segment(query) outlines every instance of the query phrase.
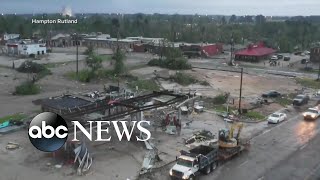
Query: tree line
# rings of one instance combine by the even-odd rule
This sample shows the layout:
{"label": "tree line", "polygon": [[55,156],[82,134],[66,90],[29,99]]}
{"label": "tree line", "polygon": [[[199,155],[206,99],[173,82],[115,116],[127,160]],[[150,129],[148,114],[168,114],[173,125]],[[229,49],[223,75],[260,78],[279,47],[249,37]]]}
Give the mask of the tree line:
{"label": "tree line", "polygon": [[220,16],[180,15],[176,14],[172,15],[156,14],[149,15],[145,14],[91,14],[77,15],[78,24],[32,24],[30,19],[51,19],[64,18],[58,14],[44,14],[34,16],[8,15],[0,16],[0,33],[17,33],[21,34],[23,38],[29,38],[36,34],[40,34],[41,37],[48,38],[57,32],[74,33],[81,33],[100,32],[109,34],[113,37],[122,38],[132,36],[157,37],[163,37],[175,42],[188,42],[192,43],[205,42],[219,42],[229,44],[232,36],[235,43],[244,45],[247,41],[252,42],[263,40],[268,45],[275,48],[279,48],[284,52],[291,52],[296,45],[302,49],[309,48],[315,42],[320,41],[320,24],[315,17],[294,17],[285,21],[277,22],[267,22],[264,16],[260,15],[256,16]]}

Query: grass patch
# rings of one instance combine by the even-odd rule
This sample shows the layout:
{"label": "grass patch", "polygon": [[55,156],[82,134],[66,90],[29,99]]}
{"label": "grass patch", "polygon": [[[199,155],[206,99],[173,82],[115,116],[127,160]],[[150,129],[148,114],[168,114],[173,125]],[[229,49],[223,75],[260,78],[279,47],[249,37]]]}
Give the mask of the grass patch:
{"label": "grass patch", "polygon": [[320,89],[320,81],[317,81],[313,79],[303,78],[297,78],[295,79],[297,83],[305,87],[307,87],[315,89]]}
{"label": "grass patch", "polygon": [[32,95],[40,93],[40,87],[34,83],[30,81],[26,81],[28,82],[24,82],[20,85],[16,86],[15,90],[15,94],[20,95]]}
{"label": "grass patch", "polygon": [[217,112],[226,112],[227,110],[227,108],[223,105],[216,105],[215,107],[214,105],[214,110]]}
{"label": "grass patch", "polygon": [[129,82],[129,87],[132,89],[136,89],[137,86],[139,90],[157,91],[161,90],[160,89],[160,88],[157,83],[153,80],[136,80],[134,81]]}
{"label": "grass patch", "polygon": [[285,107],[286,106],[292,104],[292,99],[285,97],[279,97],[274,99],[276,103],[277,103]]}
{"label": "grass patch", "polygon": [[65,76],[70,79],[73,80],[77,80],[81,82],[85,82],[86,83],[91,81],[94,76],[91,72],[90,70],[82,70],[78,72],[78,76],[77,77],[77,73],[73,71],[71,72],[66,73],[66,75]]}
{"label": "grass patch", "polygon": [[0,118],[0,123],[2,123],[8,120],[15,120],[20,121],[28,117],[27,116],[27,115],[19,113],[16,113],[16,114],[5,116]]}
{"label": "grass patch", "polygon": [[112,60],[112,55],[109,55],[106,54],[102,55],[97,55],[101,57],[102,61],[108,61]]}
{"label": "grass patch", "polygon": [[99,69],[96,74],[98,78],[113,78],[115,75],[114,71],[110,69]]}
{"label": "grass patch", "polygon": [[258,112],[252,111],[250,111],[244,114],[243,115],[248,118],[258,120],[262,120],[266,117],[264,116]]}

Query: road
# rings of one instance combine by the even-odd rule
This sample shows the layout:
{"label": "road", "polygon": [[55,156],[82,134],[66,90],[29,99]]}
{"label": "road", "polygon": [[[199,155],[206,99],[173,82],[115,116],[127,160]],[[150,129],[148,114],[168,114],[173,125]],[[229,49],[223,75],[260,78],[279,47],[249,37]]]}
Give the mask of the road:
{"label": "road", "polygon": [[280,124],[266,130],[261,134],[255,137],[251,141],[251,147],[249,152],[245,153],[226,163],[219,168],[215,172],[208,176],[202,176],[200,180],[232,180],[236,179],[255,180],[283,180],[287,179],[294,180],[313,180],[320,175],[320,154],[316,151],[320,149],[320,142],[318,133],[320,130],[319,122],[315,121],[304,121],[301,115],[289,115],[289,119]]}

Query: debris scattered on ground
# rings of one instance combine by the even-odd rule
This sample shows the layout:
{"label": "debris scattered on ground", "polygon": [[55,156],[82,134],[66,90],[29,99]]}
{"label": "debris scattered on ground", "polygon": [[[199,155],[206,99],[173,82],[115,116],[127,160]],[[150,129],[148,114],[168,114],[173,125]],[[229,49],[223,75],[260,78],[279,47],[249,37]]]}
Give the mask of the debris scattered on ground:
{"label": "debris scattered on ground", "polygon": [[194,135],[185,141],[186,146],[189,148],[191,148],[202,145],[210,146],[214,146],[217,145],[218,140],[214,138],[216,137],[209,131],[204,130],[194,133]]}
{"label": "debris scattered on ground", "polygon": [[15,150],[21,147],[20,146],[18,143],[10,142],[6,145],[6,149],[9,150]]}
{"label": "debris scattered on ground", "polygon": [[55,166],[56,169],[61,169],[62,167],[62,165],[58,164],[56,165]]}
{"label": "debris scattered on ground", "polygon": [[89,170],[92,164],[92,158],[89,152],[88,153],[88,149],[84,143],[81,144],[81,145],[74,149],[75,156],[74,163],[76,163],[76,161],[79,165],[77,169],[77,173],[78,175],[82,175]]}

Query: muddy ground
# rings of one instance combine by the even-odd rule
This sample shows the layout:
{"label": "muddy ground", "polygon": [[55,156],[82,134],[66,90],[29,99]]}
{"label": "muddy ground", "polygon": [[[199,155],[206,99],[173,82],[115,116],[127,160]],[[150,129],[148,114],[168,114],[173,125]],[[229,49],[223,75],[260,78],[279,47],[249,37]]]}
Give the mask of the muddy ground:
{"label": "muddy ground", "polygon": [[[49,180],[66,179],[80,180],[89,179],[121,180],[126,179],[135,179],[141,167],[143,158],[146,151],[144,144],[131,142],[127,143],[118,143],[114,142],[97,146],[91,144],[94,158],[94,164],[90,173],[85,176],[79,177],[75,175],[71,167],[67,165],[60,169],[54,168],[55,162],[44,153],[39,152],[30,143],[25,129],[17,132],[0,136],[0,172],[2,175],[0,179],[7,180],[41,180],[45,178]],[[32,104],[33,100],[59,95],[66,92],[80,92],[97,90],[101,90],[104,84],[111,83],[107,80],[102,80],[97,83],[81,83],[67,79],[64,74],[70,71],[75,71],[76,63],[74,62],[75,56],[75,48],[65,49],[59,48],[54,50],[51,58],[56,60],[49,60],[43,59],[40,63],[54,63],[58,65],[51,67],[52,75],[47,76],[38,82],[41,88],[41,93],[37,95],[25,96],[13,96],[12,93],[17,85],[29,78],[26,74],[20,73],[14,70],[10,69],[13,60],[19,62],[21,61],[10,57],[0,56],[0,64],[5,67],[0,67],[0,100],[1,104],[0,113],[0,117],[20,112],[31,114],[39,111],[39,107]],[[181,136],[173,135],[169,135],[159,130],[153,131],[152,134],[156,140],[157,147],[160,152],[160,157],[164,163],[172,161],[178,155],[180,150],[186,148],[183,144],[184,139],[189,137],[195,132],[204,129],[211,131],[216,135],[220,128],[224,128],[226,124],[221,118],[213,114],[205,112],[201,114],[182,118],[182,123],[193,121],[189,126],[184,126],[182,130]],[[200,80],[205,80],[209,82],[210,86],[193,85],[184,87],[172,82],[165,80],[160,80],[161,86],[167,89],[181,89],[185,91],[198,89],[204,96],[212,97],[223,92],[230,92],[232,96],[238,96],[239,92],[240,78],[239,74],[219,71],[201,70],[185,71]],[[262,74],[245,74],[243,78],[243,97],[259,96],[264,92],[271,89],[283,92],[288,92],[301,87],[295,83],[293,79]],[[131,72],[135,75],[145,78],[150,78],[155,70],[162,70],[159,68],[147,67],[143,67],[153,56],[149,54],[130,53],[125,63],[129,67],[133,68]],[[269,126],[264,122],[256,124],[246,124],[242,134],[243,138],[250,138]],[[6,151],[5,146],[11,141],[19,143],[22,148],[12,151]],[[80,70],[85,68],[83,60],[85,57],[81,56],[79,67]],[[110,54],[110,50],[99,49],[98,54]],[[111,64],[107,61],[103,63],[104,68],[111,68]],[[270,113],[279,107],[270,108]],[[49,161],[52,165],[46,165]],[[169,73],[176,73],[172,71]]]}

